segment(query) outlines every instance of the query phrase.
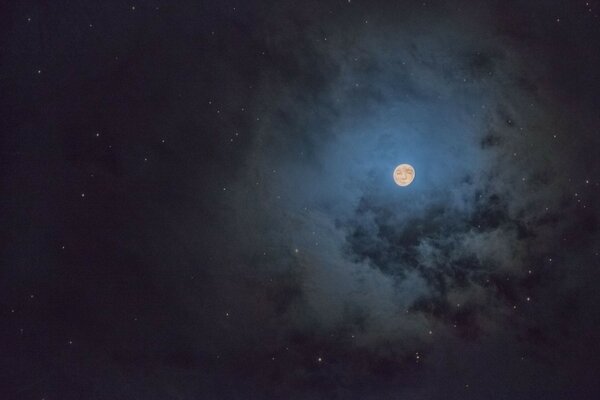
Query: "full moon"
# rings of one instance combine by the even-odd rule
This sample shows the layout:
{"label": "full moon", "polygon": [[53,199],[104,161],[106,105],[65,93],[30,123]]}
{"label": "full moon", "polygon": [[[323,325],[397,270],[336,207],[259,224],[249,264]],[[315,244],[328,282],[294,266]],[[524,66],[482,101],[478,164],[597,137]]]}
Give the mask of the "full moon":
{"label": "full moon", "polygon": [[413,181],[415,177],[415,169],[411,165],[407,164],[399,164],[394,170],[393,174],[393,178],[396,184],[400,186],[406,186],[410,185]]}

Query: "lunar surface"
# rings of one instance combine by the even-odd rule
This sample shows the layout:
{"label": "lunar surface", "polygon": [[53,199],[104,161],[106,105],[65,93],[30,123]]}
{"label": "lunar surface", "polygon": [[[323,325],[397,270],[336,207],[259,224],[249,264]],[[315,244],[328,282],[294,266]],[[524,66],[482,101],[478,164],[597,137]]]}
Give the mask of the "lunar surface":
{"label": "lunar surface", "polygon": [[396,184],[400,186],[406,186],[410,185],[413,181],[415,176],[415,169],[411,165],[407,164],[401,164],[396,167],[393,173],[393,177]]}

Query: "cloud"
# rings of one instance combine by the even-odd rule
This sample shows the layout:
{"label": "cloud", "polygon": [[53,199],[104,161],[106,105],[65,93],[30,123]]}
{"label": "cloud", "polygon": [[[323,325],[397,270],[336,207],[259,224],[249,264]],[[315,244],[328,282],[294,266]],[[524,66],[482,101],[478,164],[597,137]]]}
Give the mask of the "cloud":
{"label": "cloud", "polygon": [[[500,36],[482,36],[483,27],[477,23],[460,26],[441,22],[425,32],[412,25],[387,24],[384,17],[376,31],[356,27],[358,34],[341,34],[356,28],[340,24],[340,32],[328,35],[298,26],[294,37],[274,35],[270,55],[287,59],[281,69],[269,70],[259,96],[260,120],[244,171],[238,176],[233,191],[239,194],[233,209],[240,211],[240,232],[261,232],[246,239],[257,252],[280,253],[262,264],[257,273],[268,277],[274,270],[290,275],[294,296],[282,312],[284,336],[302,332],[316,348],[324,335],[353,334],[356,341],[327,345],[349,353],[365,351],[378,355],[382,346],[393,343],[399,354],[393,363],[404,364],[417,348],[434,348],[431,331],[436,332],[435,343],[481,340],[489,335],[507,335],[506,323],[512,326],[508,340],[518,343],[538,322],[514,311],[527,306],[529,298],[540,289],[539,274],[555,250],[565,227],[573,218],[563,201],[569,180],[563,165],[569,162],[548,139],[553,129],[552,105],[540,99],[537,88],[538,70],[521,62],[519,50]],[[390,171],[401,162],[410,162],[418,171],[414,184],[404,190],[393,185]],[[291,41],[302,43],[292,47],[275,48]]]}

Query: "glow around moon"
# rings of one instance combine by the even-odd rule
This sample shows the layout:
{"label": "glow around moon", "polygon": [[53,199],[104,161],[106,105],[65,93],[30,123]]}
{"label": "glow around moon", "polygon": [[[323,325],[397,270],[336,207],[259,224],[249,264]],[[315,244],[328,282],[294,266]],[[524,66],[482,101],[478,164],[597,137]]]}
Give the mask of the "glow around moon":
{"label": "glow around moon", "polygon": [[393,178],[396,184],[400,186],[406,186],[410,185],[413,181],[415,177],[415,169],[411,165],[407,164],[399,164],[394,170],[393,174]]}

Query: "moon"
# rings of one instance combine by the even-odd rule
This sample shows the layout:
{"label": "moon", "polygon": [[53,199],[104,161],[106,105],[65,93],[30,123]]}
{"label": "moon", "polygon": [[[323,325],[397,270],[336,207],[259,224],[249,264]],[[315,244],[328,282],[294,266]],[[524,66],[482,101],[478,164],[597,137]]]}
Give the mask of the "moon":
{"label": "moon", "polygon": [[393,176],[394,182],[398,185],[403,187],[410,185],[413,181],[415,177],[415,169],[409,164],[400,164],[394,169]]}

